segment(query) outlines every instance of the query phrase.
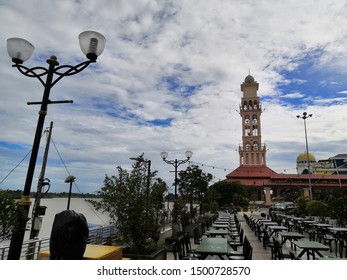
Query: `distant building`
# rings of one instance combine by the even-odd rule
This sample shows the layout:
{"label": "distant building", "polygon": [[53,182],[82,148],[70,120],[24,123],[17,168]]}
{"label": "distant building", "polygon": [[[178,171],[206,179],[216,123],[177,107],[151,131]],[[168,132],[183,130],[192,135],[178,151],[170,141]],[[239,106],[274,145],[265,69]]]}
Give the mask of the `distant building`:
{"label": "distant building", "polygon": [[[311,174],[328,174],[332,175],[333,174],[338,175],[347,174],[347,154],[339,154],[333,157],[326,159],[317,161],[315,156],[310,152],[309,155]],[[306,152],[298,155],[296,163],[297,173],[300,174],[308,174],[308,169],[307,156]]]}
{"label": "distant building", "polygon": [[[297,158],[297,174],[279,174],[266,166],[266,145],[262,143],[261,122],[262,107],[257,93],[259,86],[252,75],[248,75],[240,86],[243,93],[240,106],[240,114],[242,121],[242,143],[239,147],[239,167],[227,174],[226,179],[227,182],[238,182],[248,188],[251,194],[251,199],[255,201],[264,201],[267,206],[270,206],[272,197],[281,197],[284,191],[293,190],[301,192],[303,196],[310,196],[309,180],[311,182],[312,189],[321,188],[327,189],[338,188],[347,188],[347,154],[342,154],[325,160],[317,161],[314,155],[310,153],[308,159],[311,162],[308,165],[306,153],[300,154]],[[307,170],[310,165],[311,173]]]}

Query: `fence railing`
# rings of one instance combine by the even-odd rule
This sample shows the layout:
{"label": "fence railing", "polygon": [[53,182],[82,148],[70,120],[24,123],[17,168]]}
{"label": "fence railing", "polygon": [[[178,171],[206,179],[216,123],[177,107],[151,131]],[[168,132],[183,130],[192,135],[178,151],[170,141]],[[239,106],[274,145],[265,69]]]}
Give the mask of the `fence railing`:
{"label": "fence railing", "polygon": [[[38,259],[39,252],[49,250],[50,238],[36,238],[38,239],[27,240],[23,242],[20,258],[22,260],[28,260],[34,259],[34,260]],[[92,244],[97,244],[104,245],[111,244],[113,240],[117,239],[118,233],[116,226],[110,225],[111,226],[106,226],[91,228],[89,231],[89,237],[87,243]],[[8,255],[10,245],[0,246],[0,260],[6,260]]]}

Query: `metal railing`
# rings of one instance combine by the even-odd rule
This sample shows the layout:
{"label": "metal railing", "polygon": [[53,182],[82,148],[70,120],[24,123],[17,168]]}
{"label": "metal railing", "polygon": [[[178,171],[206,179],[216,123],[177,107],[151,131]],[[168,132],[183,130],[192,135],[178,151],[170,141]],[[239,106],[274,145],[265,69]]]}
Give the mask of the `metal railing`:
{"label": "metal railing", "polygon": [[[117,229],[115,225],[111,225],[109,226],[104,226],[92,228],[89,231],[89,237],[87,243],[90,244],[94,244],[107,245],[112,243],[112,241],[116,239],[118,235]],[[31,240],[24,241],[23,244],[20,257],[20,260],[33,260],[31,259],[37,260],[38,258],[39,252],[49,250],[50,238],[39,238]],[[0,246],[0,260],[6,260],[7,258],[10,245]]]}

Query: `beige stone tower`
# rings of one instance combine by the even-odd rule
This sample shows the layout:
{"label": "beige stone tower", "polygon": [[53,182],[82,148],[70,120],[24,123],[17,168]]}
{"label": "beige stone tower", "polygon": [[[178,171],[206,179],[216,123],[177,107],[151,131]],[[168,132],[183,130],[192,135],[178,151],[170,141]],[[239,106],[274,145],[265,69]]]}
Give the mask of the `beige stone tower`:
{"label": "beige stone tower", "polygon": [[249,166],[259,166],[266,165],[266,145],[261,143],[261,115],[262,111],[260,102],[257,93],[259,85],[255,80],[253,76],[248,75],[245,79],[241,86],[241,91],[243,92],[243,96],[241,100],[240,110],[240,114],[242,118],[242,145],[239,146],[240,166],[244,165]]}

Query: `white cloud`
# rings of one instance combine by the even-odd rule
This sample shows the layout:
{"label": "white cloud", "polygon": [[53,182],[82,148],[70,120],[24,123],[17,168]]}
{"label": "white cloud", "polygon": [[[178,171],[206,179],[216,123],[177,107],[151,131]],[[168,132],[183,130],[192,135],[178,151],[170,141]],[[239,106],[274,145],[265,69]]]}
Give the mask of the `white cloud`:
{"label": "white cloud", "polygon": [[292,92],[294,93],[290,93],[282,95],[283,98],[293,99],[296,98],[300,98],[304,97],[304,94],[303,94],[299,92]]}
{"label": "white cloud", "polygon": [[[152,167],[170,184],[173,180],[172,168],[162,162],[159,153],[163,150],[169,151],[169,158],[184,159],[184,151],[193,150],[193,161],[205,164],[204,169],[221,179],[230,171],[238,166],[238,155],[235,150],[241,142],[241,119],[237,112],[241,96],[240,85],[249,71],[260,84],[259,96],[276,98],[279,84],[303,84],[305,80],[285,78],[281,71],[297,70],[299,60],[318,49],[324,50],[314,66],[335,73],[345,73],[346,58],[343,54],[347,32],[346,7],[343,1],[186,1],[113,1],[108,0],[64,1],[13,0],[0,2],[0,15],[4,29],[1,34],[0,73],[2,80],[2,101],[0,105],[1,129],[0,141],[31,146],[36,124],[39,107],[26,105],[26,101],[39,101],[42,96],[42,85],[36,80],[23,77],[13,68],[7,55],[5,42],[7,38],[15,36],[26,38],[36,46],[35,56],[25,64],[29,66],[45,65],[45,59],[54,53],[62,64],[73,64],[84,58],[79,49],[77,37],[80,32],[90,29],[103,33],[107,39],[106,48],[96,64],[76,76],[66,77],[53,88],[51,94],[52,100],[73,99],[74,104],[50,105],[45,123],[54,121],[53,138],[66,164],[74,175],[82,191],[94,191],[101,185],[105,174],[113,174],[116,165],[131,166],[129,158],[143,153],[153,161]],[[295,154],[302,152],[303,130],[295,116],[301,112],[287,104],[276,104],[274,100],[262,103],[266,109],[263,115],[263,140],[268,143],[268,165],[276,169],[289,169],[295,166]],[[342,133],[334,118],[346,110],[344,102],[337,104],[316,104],[308,108],[303,102],[302,109],[319,112],[320,120],[310,120],[311,146],[321,148],[312,139],[318,139],[317,143],[333,143],[325,146],[332,154],[346,150]],[[65,169],[50,164],[46,173],[54,184],[54,190],[64,190]],[[13,177],[1,185],[22,189],[26,169],[21,167]],[[19,153],[0,158],[5,166],[0,173],[0,179],[22,158]],[[178,77],[182,88],[176,91],[162,80],[169,77]],[[150,126],[147,121],[173,119],[170,127]],[[184,94],[183,86],[199,86],[193,95]],[[285,95],[288,99],[304,97],[296,90]],[[60,163],[59,157],[51,147],[50,160]],[[221,167],[214,169],[207,166]]]}

